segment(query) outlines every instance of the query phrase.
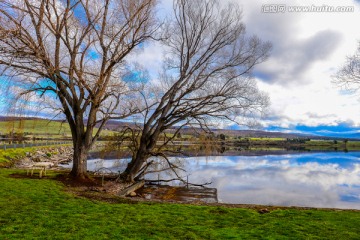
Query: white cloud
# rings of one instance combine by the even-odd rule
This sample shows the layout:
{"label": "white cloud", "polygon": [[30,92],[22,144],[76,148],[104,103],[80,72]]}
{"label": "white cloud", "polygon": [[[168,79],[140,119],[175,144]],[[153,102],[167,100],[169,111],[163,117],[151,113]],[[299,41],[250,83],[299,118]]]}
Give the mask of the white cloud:
{"label": "white cloud", "polygon": [[153,41],[145,44],[143,48],[139,49],[130,55],[128,59],[129,62],[135,62],[139,64],[147,70],[152,78],[156,78],[162,66],[162,62],[164,55],[164,51],[160,43]]}
{"label": "white cloud", "polygon": [[269,111],[269,119],[264,121],[264,125],[274,125],[284,127],[299,125],[315,126],[320,125],[336,125],[341,122],[351,123],[355,126],[360,125],[360,105],[358,96],[346,94],[331,83],[331,77],[344,62],[346,56],[351,54],[356,50],[357,42],[360,38],[360,31],[355,23],[360,21],[359,6],[355,5],[355,1],[343,0],[325,1],[319,0],[297,1],[290,0],[272,3],[300,6],[311,5],[320,6],[324,4],[332,6],[354,6],[356,10],[352,13],[267,13],[261,13],[261,7],[265,4],[273,4],[268,1],[241,1],[244,11],[244,19],[249,33],[253,33],[265,40],[271,41],[274,47],[271,58],[257,68],[259,79],[259,87],[269,93],[272,104]]}

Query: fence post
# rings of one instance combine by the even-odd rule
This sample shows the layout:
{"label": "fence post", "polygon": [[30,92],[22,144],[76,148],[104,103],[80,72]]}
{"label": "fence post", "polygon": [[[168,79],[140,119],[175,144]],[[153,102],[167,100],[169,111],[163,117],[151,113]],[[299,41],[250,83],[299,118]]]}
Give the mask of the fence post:
{"label": "fence post", "polygon": [[189,182],[188,178],[189,176],[187,174],[187,190],[189,187]]}

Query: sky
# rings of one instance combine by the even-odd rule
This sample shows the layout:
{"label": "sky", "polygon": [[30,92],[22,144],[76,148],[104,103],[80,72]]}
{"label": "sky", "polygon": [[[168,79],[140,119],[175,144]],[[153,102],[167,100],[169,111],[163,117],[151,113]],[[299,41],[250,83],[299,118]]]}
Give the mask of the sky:
{"label": "sky", "polygon": [[[331,132],[355,133],[359,130],[360,122],[360,99],[358,94],[353,94],[338,87],[332,81],[332,77],[344,63],[347,56],[355,53],[360,39],[360,29],[356,26],[360,21],[360,1],[335,0],[327,1],[316,0],[308,1],[296,1],[288,0],[282,2],[287,8],[284,13],[271,13],[261,12],[262,7],[266,4],[272,4],[268,1],[243,1],[244,18],[248,31],[257,35],[262,39],[270,40],[273,44],[273,50],[270,59],[256,69],[259,87],[270,95],[271,103],[269,117],[264,122],[264,126],[270,129],[274,129],[305,132],[314,132],[320,134],[327,134]],[[345,6],[354,7],[354,12],[289,12],[290,6],[327,6],[332,7]]]}
{"label": "sky", "polygon": [[[329,136],[355,136],[360,137],[360,93],[352,93],[336,86],[332,81],[332,77],[345,62],[346,56],[354,54],[360,41],[360,0],[354,0],[232,0],[241,6],[243,10],[243,19],[249,36],[255,34],[263,40],[272,42],[273,47],[270,58],[265,62],[255,68],[254,75],[260,89],[269,94],[271,104],[268,109],[267,114],[260,122],[263,130],[274,131],[308,133]],[[148,69],[150,69],[150,76],[155,76],[161,68],[161,62],[163,55],[161,48],[158,43],[153,42],[145,45],[142,51],[133,57]],[[172,0],[161,0],[159,13],[164,14],[171,10]],[[320,10],[339,7],[343,6],[353,8],[351,12],[325,12]],[[306,7],[312,8],[323,7],[316,12],[305,12]],[[303,11],[293,12],[294,7],[299,8],[304,7]],[[225,126],[237,130],[238,126]],[[4,94],[0,98],[0,109],[1,105]],[[224,0],[220,4],[232,1]]]}
{"label": "sky", "polygon": [[[233,0],[243,8],[243,20],[249,35],[256,35],[265,41],[270,41],[273,46],[270,58],[255,68],[254,75],[260,89],[268,93],[271,104],[264,119],[260,120],[263,130],[274,131],[306,133],[329,136],[360,137],[360,95],[340,88],[332,82],[332,77],[345,62],[347,56],[354,54],[360,41],[360,29],[358,24],[360,20],[360,0],[302,0],[298,1],[294,0]],[[160,48],[155,44],[150,47],[144,49],[139,58],[155,72],[160,66],[162,55]],[[329,12],[329,8],[350,7],[351,12]],[[162,10],[171,9],[172,0],[162,0]],[[227,126],[237,130],[238,126]],[[306,7],[314,12],[306,12]]]}

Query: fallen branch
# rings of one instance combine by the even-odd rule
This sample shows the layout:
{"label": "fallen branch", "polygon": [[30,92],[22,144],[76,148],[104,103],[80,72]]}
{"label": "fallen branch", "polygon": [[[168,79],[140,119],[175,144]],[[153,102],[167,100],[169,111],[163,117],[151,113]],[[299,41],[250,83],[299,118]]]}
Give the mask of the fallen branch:
{"label": "fallen branch", "polygon": [[166,179],[150,180],[145,180],[147,179],[143,180],[148,184],[151,184],[163,182],[166,182],[179,181],[187,185],[192,186],[201,187],[205,188],[208,185],[212,184],[212,182],[209,182],[201,184],[196,184],[188,182],[181,178],[174,178],[172,179]]}
{"label": "fallen branch", "polygon": [[132,192],[134,192],[145,185],[145,181],[142,181],[138,182],[126,188],[119,192],[118,196],[123,196],[123,197],[128,195]]}

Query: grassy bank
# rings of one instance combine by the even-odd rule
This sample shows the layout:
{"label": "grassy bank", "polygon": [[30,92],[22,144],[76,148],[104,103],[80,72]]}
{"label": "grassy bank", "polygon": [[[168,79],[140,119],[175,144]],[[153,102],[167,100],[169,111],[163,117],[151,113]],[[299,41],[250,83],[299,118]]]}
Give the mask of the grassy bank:
{"label": "grassy bank", "polygon": [[69,144],[64,144],[60,145],[51,145],[34,147],[20,148],[12,149],[14,148],[6,149],[7,150],[0,149],[0,168],[7,167],[13,167],[16,163],[27,155],[27,153],[33,153],[37,151],[38,150],[43,151],[48,154],[52,155],[53,154],[57,154],[57,152],[54,152],[54,148],[56,148],[62,146],[69,146]]}
{"label": "grassy bank", "polygon": [[[255,239],[263,238],[278,239],[307,239],[311,238],[342,239],[358,239],[360,232],[358,225],[360,218],[360,212],[348,211],[314,210],[299,210],[295,209],[275,210],[265,214],[261,214],[254,210],[249,209],[154,203],[108,203],[77,197],[64,191],[64,186],[55,180],[47,179],[38,179],[16,178],[10,176],[15,170],[0,169],[0,210],[0,239],[125,239]],[[17,170],[18,173],[23,173],[23,171]]]}
{"label": "grassy bank", "polygon": [[24,157],[25,157],[27,152],[33,152],[37,149],[33,148],[20,148],[16,149],[10,149],[4,150],[0,149],[0,168],[3,167],[11,167],[14,163],[15,165],[16,161]]}

